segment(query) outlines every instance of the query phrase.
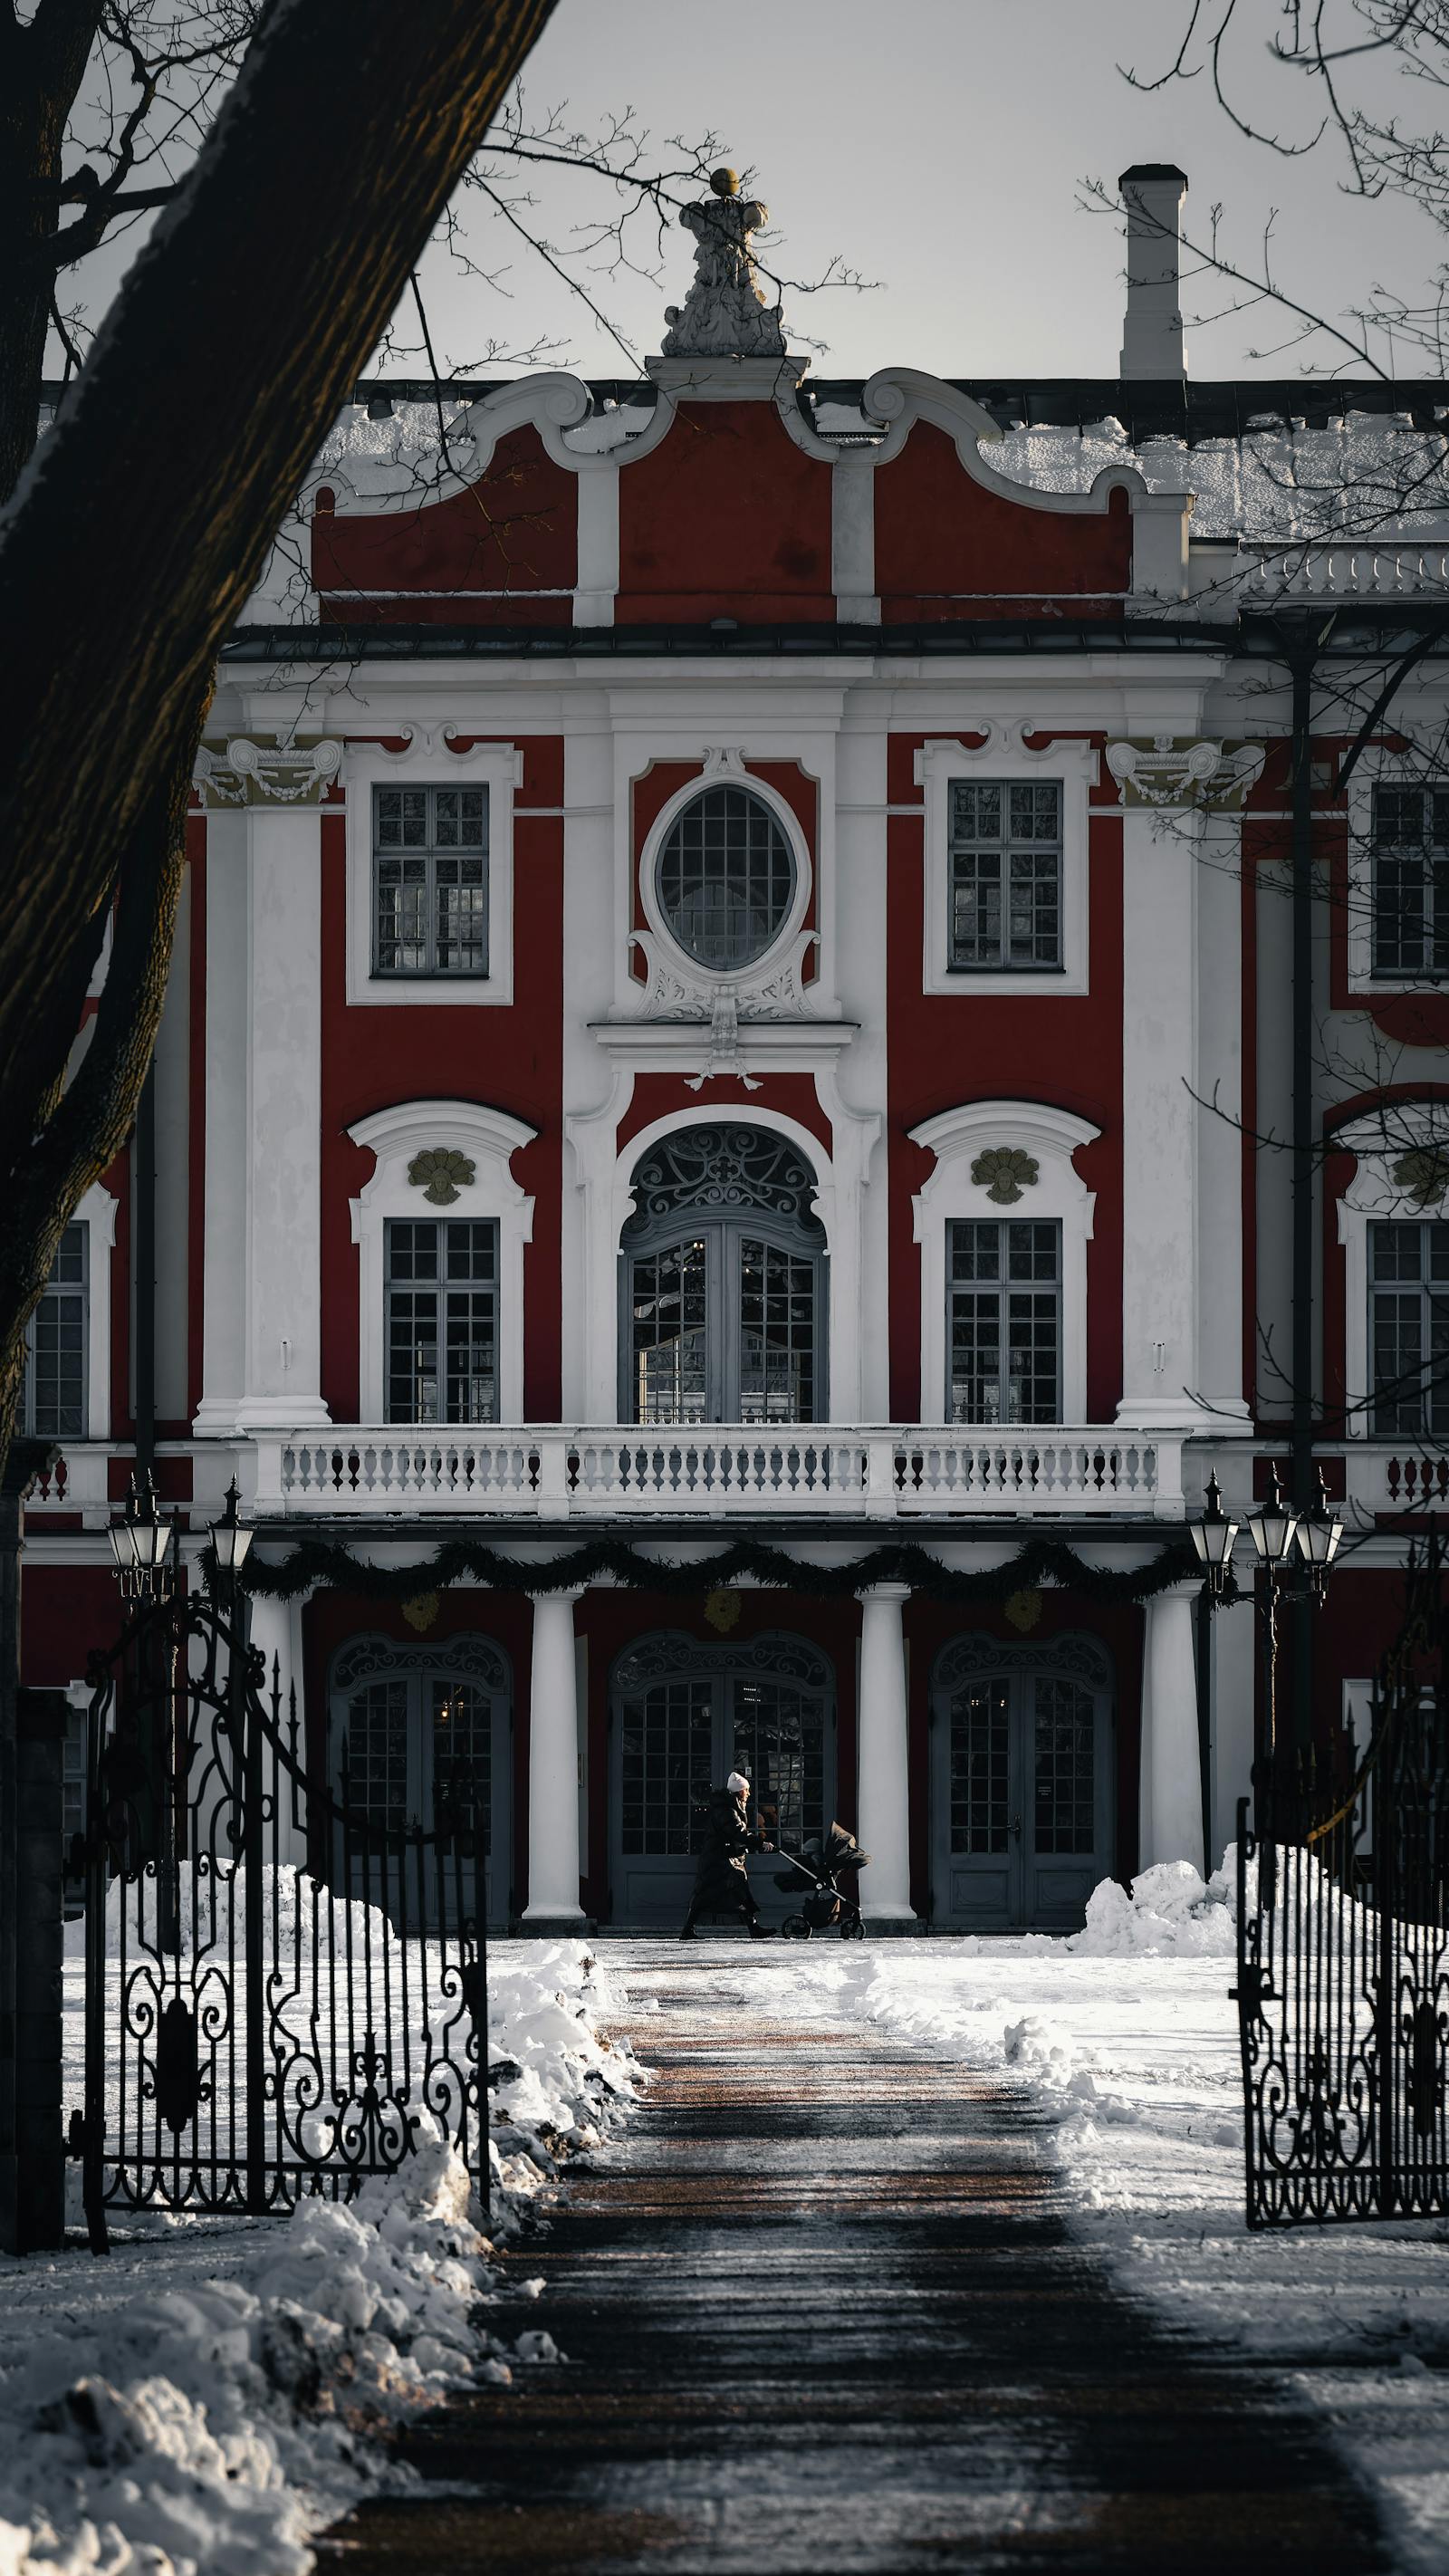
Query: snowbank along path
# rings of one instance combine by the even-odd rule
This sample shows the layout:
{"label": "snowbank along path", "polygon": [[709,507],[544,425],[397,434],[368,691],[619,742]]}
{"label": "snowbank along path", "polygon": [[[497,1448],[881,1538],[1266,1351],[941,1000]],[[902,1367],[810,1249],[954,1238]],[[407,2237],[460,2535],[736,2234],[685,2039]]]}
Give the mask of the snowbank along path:
{"label": "snowbank along path", "polygon": [[1039,2086],[999,2060],[902,2033],[880,2009],[880,1978],[917,1978],[938,1948],[955,1983],[970,1966],[960,1944],[896,1944],[891,1958],[707,1940],[688,1950],[661,1941],[607,1944],[633,2044],[655,2073],[641,2110],[575,2174],[545,2241],[504,2260],[547,2277],[528,2321],[553,2336],[564,2360],[508,2390],[482,2387],[416,2428],[407,2447],[424,2480],[412,2494],[365,2504],[320,2547],[321,2562],[360,2576],[400,2569],[520,2571],[749,2571],[749,2576],[946,2567],[1219,2576],[1364,2576],[1399,2565],[1317,2409],[1292,2380],[1116,2287],[1105,2250],[1071,2232],[1076,2195],[1053,2149],[1058,2115]]}

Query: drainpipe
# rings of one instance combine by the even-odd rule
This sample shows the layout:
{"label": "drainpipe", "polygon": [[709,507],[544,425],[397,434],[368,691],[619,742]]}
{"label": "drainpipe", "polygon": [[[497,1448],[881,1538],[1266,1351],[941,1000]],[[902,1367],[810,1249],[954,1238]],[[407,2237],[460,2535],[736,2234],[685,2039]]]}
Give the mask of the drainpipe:
{"label": "drainpipe", "polygon": [[138,1104],[133,1145],[133,1347],[135,1470],[138,1485],[154,1467],[156,1436],[155,1374],[156,1230],[156,1120],[154,1059],[146,1075]]}
{"label": "drainpipe", "polygon": [[[1292,691],[1291,787],[1292,985],[1291,1062],[1292,1109],[1291,1194],[1291,1499],[1298,1512],[1311,1509],[1314,1502],[1314,1343],[1315,1106],[1313,1088],[1313,901],[1312,697],[1317,645],[1299,642],[1289,656]],[[1313,1603],[1307,1590],[1292,1595],[1292,1735],[1301,1751],[1311,1744],[1313,1696]]]}

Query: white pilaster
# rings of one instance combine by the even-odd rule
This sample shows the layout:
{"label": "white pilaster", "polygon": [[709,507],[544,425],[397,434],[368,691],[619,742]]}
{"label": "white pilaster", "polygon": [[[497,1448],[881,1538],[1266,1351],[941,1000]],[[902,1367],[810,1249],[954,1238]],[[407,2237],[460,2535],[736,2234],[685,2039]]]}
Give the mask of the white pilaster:
{"label": "white pilaster", "polygon": [[564,1927],[585,1921],[579,1901],[580,1880],[578,1698],[573,1606],[582,1594],[576,1589],[535,1595],[530,1688],[529,1835],[528,1903],[522,1918],[524,1925]]}
{"label": "white pilaster", "polygon": [[860,1899],[867,1921],[913,1921],[909,1879],[907,1694],[902,1612],[911,1590],[906,1584],[884,1583],[863,1592],[858,1731],[858,1832],[873,1858],[860,1877]]}
{"label": "white pilaster", "polygon": [[330,1417],[320,1392],[321,1000],[320,813],[312,808],[278,813],[254,807],[247,816],[250,839],[251,1042],[248,1103],[246,1380],[236,1426],[249,1430],[326,1424]]}
{"label": "white pilaster", "polygon": [[1145,1603],[1140,1798],[1140,1868],[1184,1858],[1201,1870],[1204,1858],[1201,1778],[1194,1641],[1194,1611],[1199,1585],[1190,1581],[1151,1598]]}
{"label": "white pilaster", "polygon": [[246,1379],[246,1295],[248,944],[249,816],[241,813],[212,813],[207,817],[206,892],[205,1154],[202,1396],[193,1428],[199,1436],[223,1435],[234,1430]]}
{"label": "white pilaster", "polygon": [[1123,1392],[1117,1420],[1132,1426],[1166,1428],[1202,1424],[1197,1321],[1197,1174],[1195,894],[1197,827],[1191,816],[1131,806],[1123,814],[1124,893],[1123,1152]]}

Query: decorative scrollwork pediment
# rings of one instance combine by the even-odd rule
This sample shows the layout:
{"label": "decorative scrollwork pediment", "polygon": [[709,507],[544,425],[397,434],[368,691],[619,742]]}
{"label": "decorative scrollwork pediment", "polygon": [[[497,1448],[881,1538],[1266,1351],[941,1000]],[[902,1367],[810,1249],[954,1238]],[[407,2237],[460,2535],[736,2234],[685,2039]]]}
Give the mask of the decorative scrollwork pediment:
{"label": "decorative scrollwork pediment", "polygon": [[333,737],[280,737],[258,735],[205,740],[198,750],[192,780],[204,806],[211,810],[227,810],[278,803],[320,805],[341,769],[344,745]]}
{"label": "decorative scrollwork pediment", "polygon": [[1184,807],[1223,811],[1240,811],[1247,794],[1261,774],[1267,754],[1263,745],[1182,738],[1164,734],[1148,738],[1129,738],[1106,745],[1106,766],[1118,785],[1121,806]]}
{"label": "decorative scrollwork pediment", "polygon": [[698,1125],[668,1135],[653,1146],[632,1174],[636,1210],[623,1230],[626,1243],[654,1230],[665,1221],[683,1217],[738,1216],[757,1211],[785,1220],[807,1241],[825,1247],[825,1230],[813,1208],[817,1176],[789,1137],[733,1121]]}

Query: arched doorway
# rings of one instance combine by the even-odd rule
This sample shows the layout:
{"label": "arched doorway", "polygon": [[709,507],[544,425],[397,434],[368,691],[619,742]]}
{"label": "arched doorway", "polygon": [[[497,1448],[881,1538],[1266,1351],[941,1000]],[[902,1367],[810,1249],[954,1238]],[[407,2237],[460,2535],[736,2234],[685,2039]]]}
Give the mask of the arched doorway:
{"label": "arched doorway", "polygon": [[816,1174],[790,1138],[734,1121],[695,1126],[659,1139],[640,1160],[632,1177],[636,1206],[621,1235],[620,1420],[651,1424],[816,1422],[826,1419],[827,1259],[825,1231],[813,1208]]}
{"label": "arched doorway", "polygon": [[1103,1645],[1083,1634],[1015,1646],[975,1633],[952,1640],[938,1656],[932,1680],[932,1919],[938,1924],[980,1931],[1080,1929],[1090,1890],[1111,1871],[1114,1839],[1112,1666]]}
{"label": "arched doorway", "polygon": [[[390,1832],[416,1821],[428,1825],[452,1793],[465,1789],[482,1812],[485,1879],[482,1919],[492,1926],[507,1923],[510,1899],[512,1679],[509,1658],[494,1641],[467,1633],[430,1646],[408,1647],[378,1635],[351,1640],[333,1659],[330,1695],[329,1770],[335,1792],[346,1777],[348,1809]],[[416,1922],[421,1899],[425,1928],[451,1919],[461,1890],[463,1912],[479,1915],[476,1868],[465,1865],[460,1875],[425,1861],[419,1882],[402,1887],[400,1862],[389,1863],[385,1894],[379,1862],[368,1868],[354,1855],[343,1852],[340,1835],[335,1867],[353,1895],[387,1905],[390,1915]]]}
{"label": "arched doorway", "polygon": [[[740,1643],[704,1644],[678,1632],[658,1632],[629,1647],[615,1665],[610,1696],[609,1865],[611,1919],[617,1924],[645,1928],[679,1924],[694,1880],[698,1809],[736,1767],[752,1780],[757,1810],[776,1812],[770,1840],[792,1851],[831,1821],[836,1787],[834,1675],[826,1655],[802,1637],[778,1632]],[[777,1922],[792,1905],[773,1885],[784,1864],[763,1854],[750,1862],[750,1878],[763,1915]]]}

